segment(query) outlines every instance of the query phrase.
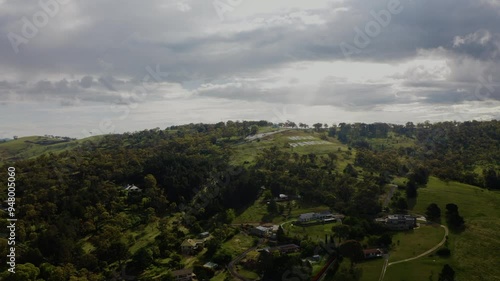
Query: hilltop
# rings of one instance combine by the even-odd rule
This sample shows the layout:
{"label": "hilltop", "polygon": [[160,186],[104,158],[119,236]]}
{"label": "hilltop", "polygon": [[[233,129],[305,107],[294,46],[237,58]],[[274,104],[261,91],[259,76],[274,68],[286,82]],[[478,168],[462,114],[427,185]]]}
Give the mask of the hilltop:
{"label": "hilltop", "polygon": [[269,131],[264,129],[265,133],[258,135],[258,137],[251,137],[247,138],[242,142],[233,145],[234,153],[231,161],[236,164],[254,163],[256,156],[264,149],[269,149],[273,147],[277,147],[285,150],[291,153],[296,153],[300,155],[306,155],[312,153],[318,156],[324,156],[330,153],[344,152],[349,150],[348,145],[342,143],[335,138],[326,136],[324,133],[314,132],[313,130],[297,129],[292,129]]}
{"label": "hilltop", "polygon": [[59,138],[44,136],[30,136],[28,137],[23,137],[9,140],[4,142],[0,142],[0,164],[9,162],[13,162],[26,159],[35,158],[41,155],[51,153],[59,153],[63,151],[69,150],[74,148],[86,141],[101,138],[98,136],[79,140],[68,138]]}

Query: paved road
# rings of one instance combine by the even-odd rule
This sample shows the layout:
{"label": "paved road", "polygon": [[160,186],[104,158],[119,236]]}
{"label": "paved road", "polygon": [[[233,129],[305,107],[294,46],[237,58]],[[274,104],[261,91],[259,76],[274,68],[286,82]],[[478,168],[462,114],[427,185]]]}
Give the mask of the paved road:
{"label": "paved road", "polygon": [[384,278],[385,274],[388,264],[389,255],[387,254],[385,254],[384,257],[385,260],[384,263],[382,270],[382,272],[380,276],[379,281],[382,281]]}
{"label": "paved road", "polygon": [[297,221],[295,220],[297,219],[293,219],[286,221],[280,224],[280,225],[283,229],[283,225],[289,223]]}
{"label": "paved road", "polygon": [[388,263],[389,255],[384,256],[385,260],[379,280],[379,281],[383,281],[387,267],[393,265],[410,261],[426,256],[437,250],[439,248],[446,242],[446,237],[448,236],[449,232],[448,228],[443,225],[439,226],[445,229],[445,234],[443,238],[440,243],[439,243],[434,247],[427,251],[417,256],[410,258],[393,262]]}

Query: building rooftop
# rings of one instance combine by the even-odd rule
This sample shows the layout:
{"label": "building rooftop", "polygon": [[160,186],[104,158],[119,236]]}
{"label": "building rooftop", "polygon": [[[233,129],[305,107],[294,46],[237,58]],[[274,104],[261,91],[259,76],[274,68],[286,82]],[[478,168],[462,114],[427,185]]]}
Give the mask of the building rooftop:
{"label": "building rooftop", "polygon": [[255,228],[261,231],[267,231],[270,229],[267,227],[262,226],[258,226]]}
{"label": "building rooftop", "polygon": [[394,214],[392,215],[388,215],[387,218],[391,220],[400,220],[411,219],[415,219],[416,217],[409,215],[398,214]]}
{"label": "building rooftop", "polygon": [[208,262],[203,265],[203,266],[209,268],[213,268],[211,269],[218,267],[218,264],[212,262]]}
{"label": "building rooftop", "polygon": [[299,215],[299,219],[309,219],[314,217],[315,213],[306,213]]}
{"label": "building rooftop", "polygon": [[367,249],[363,250],[363,252],[365,255],[368,254],[377,254],[383,252],[379,249]]}
{"label": "building rooftop", "polygon": [[172,275],[175,277],[178,276],[182,276],[186,275],[193,274],[193,269],[182,269],[180,270],[172,271]]}

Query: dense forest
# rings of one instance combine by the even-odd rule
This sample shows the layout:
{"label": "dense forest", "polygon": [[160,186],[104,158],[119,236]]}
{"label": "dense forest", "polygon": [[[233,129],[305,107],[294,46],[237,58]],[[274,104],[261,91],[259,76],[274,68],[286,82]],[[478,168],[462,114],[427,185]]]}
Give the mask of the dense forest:
{"label": "dense forest", "polygon": [[[381,123],[369,124],[350,124],[298,126],[293,122],[275,124],[265,121],[227,122],[214,124],[194,124],[105,136],[97,142],[88,141],[74,149],[5,164],[1,171],[1,179],[7,179],[7,167],[12,166],[16,168],[17,264],[17,272],[14,276],[7,272],[1,275],[6,280],[110,280],[117,277],[125,264],[129,275],[139,276],[150,265],[161,259],[169,260],[164,270],[169,271],[181,268],[179,250],[182,240],[191,233],[210,231],[215,237],[207,253],[221,263],[228,262],[228,257],[219,250],[220,244],[237,231],[230,227],[232,220],[259,197],[264,187],[271,192],[270,199],[282,193],[298,196],[309,202],[318,202],[350,217],[344,223],[350,226],[345,238],[360,239],[369,233],[380,233],[372,219],[383,210],[378,198],[384,192],[383,186],[396,176],[408,178],[406,190],[409,197],[426,184],[429,175],[492,189],[500,189],[500,121],[426,123],[398,125]],[[325,139],[334,138],[347,145],[350,149],[319,156],[314,153],[300,154],[284,146],[257,151],[255,161],[239,165],[231,164],[235,146],[264,127],[308,129]],[[135,238],[127,235],[131,230],[144,228],[155,222],[160,232],[153,242],[131,251]],[[6,270],[7,239],[0,238],[1,271]],[[355,163],[339,170],[341,155],[353,155]],[[128,184],[138,185],[143,191],[131,192],[123,189]],[[263,261],[262,273],[269,269],[270,262]],[[2,219],[2,230],[7,229],[7,219]],[[287,210],[277,209],[270,212],[282,213]],[[392,207],[399,209],[397,200]],[[293,236],[283,240],[294,241]],[[284,265],[293,261],[281,261]],[[167,273],[164,280],[171,278]]]}

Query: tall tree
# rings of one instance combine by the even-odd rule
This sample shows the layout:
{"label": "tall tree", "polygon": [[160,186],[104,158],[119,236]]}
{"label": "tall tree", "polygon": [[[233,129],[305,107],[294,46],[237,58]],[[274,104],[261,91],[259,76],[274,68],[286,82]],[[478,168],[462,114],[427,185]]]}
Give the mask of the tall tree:
{"label": "tall tree", "polygon": [[409,180],[407,183],[406,187],[405,189],[407,198],[412,199],[417,197],[417,185],[414,180]]}
{"label": "tall tree", "polygon": [[317,123],[313,124],[313,126],[318,133],[321,129],[323,125],[320,123]]}
{"label": "tall tree", "polygon": [[455,271],[447,264],[445,264],[442,269],[441,273],[439,274],[438,281],[454,281],[455,279]]}
{"label": "tall tree", "polygon": [[334,234],[338,239],[338,244],[340,245],[342,239],[346,239],[349,235],[350,231],[351,230],[349,225],[343,224],[337,224],[332,227],[332,231]]}
{"label": "tall tree", "polygon": [[459,215],[458,207],[455,203],[450,203],[446,205],[446,219],[449,227],[455,230],[459,230],[463,228],[465,222],[462,216]]}
{"label": "tall tree", "polygon": [[351,262],[351,269],[354,265],[354,264],[364,259],[363,247],[361,245],[358,241],[354,240],[349,240],[342,243],[339,247],[339,253],[343,256],[348,258]]}
{"label": "tall tree", "polygon": [[441,216],[441,210],[437,204],[436,203],[433,203],[429,204],[426,210],[426,218],[429,220],[434,221],[439,220],[439,219]]}
{"label": "tall tree", "polygon": [[157,181],[153,174],[147,174],[144,178],[144,187],[147,189],[151,189],[156,188],[157,184]]}

